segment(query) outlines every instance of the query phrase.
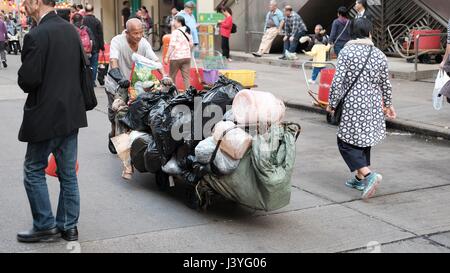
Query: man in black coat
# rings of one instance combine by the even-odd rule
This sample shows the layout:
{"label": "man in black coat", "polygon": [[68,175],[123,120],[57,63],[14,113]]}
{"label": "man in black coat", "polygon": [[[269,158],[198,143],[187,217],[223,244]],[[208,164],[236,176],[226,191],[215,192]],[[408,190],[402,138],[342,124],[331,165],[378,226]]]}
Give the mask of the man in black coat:
{"label": "man in black coat", "polygon": [[357,0],[355,5],[355,9],[357,12],[355,19],[363,18],[367,19],[372,22],[373,18],[371,13],[369,12],[368,8],[369,8],[367,0]]}
{"label": "man in black coat", "polygon": [[[54,9],[55,0],[24,0],[23,4],[28,15],[36,21],[38,25],[25,36],[22,54],[22,65],[18,73],[18,82],[20,87],[28,96],[24,108],[23,122],[19,134],[19,140],[28,143],[24,166],[24,183],[31,208],[33,219],[33,228],[29,231],[19,232],[16,238],[21,242],[35,242],[52,240],[60,236],[69,241],[78,239],[77,223],[79,216],[80,206],[78,184],[76,172],[78,128],[87,127],[87,119],[81,84],[81,64],[82,52],[80,39],[74,27],[57,15]],[[56,219],[53,215],[46,183],[45,171],[50,153],[55,156],[61,189]]]}
{"label": "man in black coat", "polygon": [[93,72],[93,77],[95,83],[97,75],[98,68],[98,64],[99,52],[105,50],[104,45],[104,40],[103,27],[101,22],[94,16],[93,11],[94,13],[94,8],[92,4],[87,4],[85,8],[86,14],[83,20],[83,24],[89,28],[92,32],[95,38],[94,45],[91,55],[90,60],[90,64],[92,68]]}

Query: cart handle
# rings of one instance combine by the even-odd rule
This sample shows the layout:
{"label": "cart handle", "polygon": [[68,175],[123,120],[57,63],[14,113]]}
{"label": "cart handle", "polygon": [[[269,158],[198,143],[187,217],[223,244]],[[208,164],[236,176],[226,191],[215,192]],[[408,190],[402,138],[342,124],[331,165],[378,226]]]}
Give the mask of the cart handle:
{"label": "cart handle", "polygon": [[305,78],[306,86],[307,84],[308,93],[316,102],[320,104],[320,102],[314,97],[314,93],[312,90],[310,85],[308,81],[308,77],[306,73],[306,67],[305,69],[306,64],[323,64],[326,66],[328,66],[336,69],[336,65],[332,62],[320,62],[308,61],[304,61],[302,64],[302,70]]}
{"label": "cart handle", "polygon": [[[408,59],[408,56],[402,53],[402,52],[397,42],[394,38],[391,28],[394,27],[402,27],[406,28],[406,33],[408,33],[410,32],[410,28],[408,25],[404,24],[392,24],[387,27],[387,29],[388,33],[395,48],[398,54],[402,57],[406,59]],[[407,42],[407,54],[409,54],[409,49],[412,42],[411,40]]]}

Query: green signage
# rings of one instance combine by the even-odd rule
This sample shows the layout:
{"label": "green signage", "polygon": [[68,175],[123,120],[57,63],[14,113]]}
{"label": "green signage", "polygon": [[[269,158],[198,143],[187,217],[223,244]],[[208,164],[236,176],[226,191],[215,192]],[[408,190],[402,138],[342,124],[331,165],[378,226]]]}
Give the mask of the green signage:
{"label": "green signage", "polygon": [[217,21],[224,20],[224,18],[225,18],[223,14],[219,13],[200,13],[198,16],[198,21],[199,23],[208,24],[215,24],[219,22]]}

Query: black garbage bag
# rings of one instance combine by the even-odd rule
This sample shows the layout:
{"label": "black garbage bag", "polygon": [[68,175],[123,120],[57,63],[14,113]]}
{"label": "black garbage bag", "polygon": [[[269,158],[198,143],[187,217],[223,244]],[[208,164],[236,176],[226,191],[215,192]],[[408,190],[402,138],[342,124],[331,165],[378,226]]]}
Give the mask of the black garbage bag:
{"label": "black garbage bag", "polygon": [[195,97],[199,97],[199,93],[198,92],[194,87],[191,87],[188,89],[183,93],[176,96],[170,100],[170,106],[173,107],[177,105],[185,105],[189,107],[190,107],[191,110],[193,110],[194,104],[194,99]]}
{"label": "black garbage bag", "polygon": [[145,135],[139,137],[135,140],[133,141],[130,152],[131,156],[131,160],[132,164],[139,172],[143,173],[148,172],[145,166],[145,158],[144,156],[147,149],[150,143],[154,143],[154,141],[153,137],[149,134],[145,134]]}
{"label": "black garbage bag", "polygon": [[136,131],[149,132],[150,128],[147,123],[148,117],[150,111],[157,102],[162,99],[167,98],[163,94],[159,93],[144,93],[137,97],[137,98],[129,107],[127,114],[123,117],[118,120],[131,129]]}
{"label": "black garbage bag", "polygon": [[244,89],[244,88],[241,84],[237,82],[227,78],[224,76],[220,76],[218,81],[214,84],[213,88],[204,94],[202,100],[203,107],[213,104],[218,105],[222,110],[224,115],[227,110],[227,106],[231,106],[234,99],[238,92]]}
{"label": "black garbage bag", "polygon": [[[224,114],[231,108],[234,99],[238,92],[244,89],[242,85],[235,81],[229,79],[221,75],[219,79],[215,84],[213,88],[209,91],[203,94],[202,95],[202,113],[195,112],[195,117],[201,116],[202,118],[203,129],[208,129],[206,130],[202,130],[204,139],[211,135],[210,129],[212,129],[212,125],[223,119]],[[217,114],[217,105],[221,109],[220,116],[216,116]],[[199,111],[199,108],[194,110]],[[211,107],[214,105],[216,107]]]}
{"label": "black garbage bag", "polygon": [[150,135],[148,139],[148,144],[144,153],[144,163],[146,171],[151,172],[149,173],[154,173],[158,172],[161,168],[162,166],[160,158],[161,156],[155,140],[154,140],[153,136]]}
{"label": "black garbage bag", "polygon": [[172,134],[172,125],[177,121],[177,117],[172,117],[171,110],[167,101],[163,99],[160,99],[157,104],[153,107],[149,113],[148,118],[148,125],[149,125],[157,147],[160,153],[161,159],[161,164],[164,165],[170,160],[173,154],[179,146],[183,143],[182,139],[176,140]]}
{"label": "black garbage bag", "polygon": [[185,171],[183,174],[183,178],[185,182],[191,185],[195,185],[205,176],[211,172],[210,166],[198,163],[194,163],[191,171]]}

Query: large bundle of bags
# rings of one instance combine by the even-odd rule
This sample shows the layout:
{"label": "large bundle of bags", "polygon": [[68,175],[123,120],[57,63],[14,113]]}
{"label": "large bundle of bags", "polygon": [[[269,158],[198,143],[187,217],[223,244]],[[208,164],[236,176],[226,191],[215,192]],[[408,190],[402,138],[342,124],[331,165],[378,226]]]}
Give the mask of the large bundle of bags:
{"label": "large bundle of bags", "polygon": [[121,115],[119,122],[131,131],[127,137],[122,137],[121,156],[125,167],[130,165],[140,172],[156,173],[161,172],[181,178],[187,183],[195,186],[206,184],[216,192],[233,201],[255,209],[269,211],[281,208],[289,204],[291,191],[291,177],[295,159],[295,141],[300,128],[296,125],[282,123],[285,113],[285,104],[270,93],[243,89],[239,83],[221,76],[210,91],[200,92],[191,87],[184,93],[178,95],[174,92],[145,92],[138,95],[128,107],[127,112]]}
{"label": "large bundle of bags", "polygon": [[260,210],[271,211],[279,209],[289,204],[291,193],[291,178],[294,165],[296,152],[295,143],[298,132],[300,128],[296,125],[278,124],[273,124],[267,133],[254,136],[251,148],[240,161],[237,169],[229,175],[221,176],[214,174],[208,174],[203,179],[216,191],[223,196],[231,200],[254,209]]}
{"label": "large bundle of bags", "polygon": [[[203,126],[215,118],[203,113],[211,109],[207,106],[214,106],[218,109],[226,109],[231,107],[234,98],[243,87],[239,83],[222,77],[216,83],[212,89],[206,92],[199,92],[193,88],[188,89],[185,93],[178,94],[172,90],[168,92],[145,92],[139,95],[128,106],[125,113],[121,113],[118,122],[129,129],[134,138],[124,137],[130,141],[129,145],[121,145],[129,149],[128,155],[131,163],[138,171],[155,173],[161,170],[178,175],[183,174],[193,183],[197,182],[201,177],[192,175],[193,171],[201,167],[195,160],[195,148],[200,141],[207,137],[208,133],[203,133],[202,127],[199,136],[195,136],[196,126],[201,126],[194,122],[195,115],[199,116]],[[195,107],[196,100],[201,104]],[[177,112],[179,108],[187,111]],[[123,135],[116,139],[124,139]],[[186,132],[185,128],[192,128]]]}
{"label": "large bundle of bags", "polygon": [[212,136],[199,143],[196,149],[196,157],[198,161],[210,164],[212,171],[201,178],[204,182],[221,195],[228,199],[257,210],[273,211],[284,207],[289,204],[291,195],[291,177],[295,162],[296,148],[295,143],[300,131],[300,125],[283,123],[286,109],[284,103],[270,93],[250,90],[241,90],[234,99],[232,109],[225,115],[224,120],[216,124]]}

